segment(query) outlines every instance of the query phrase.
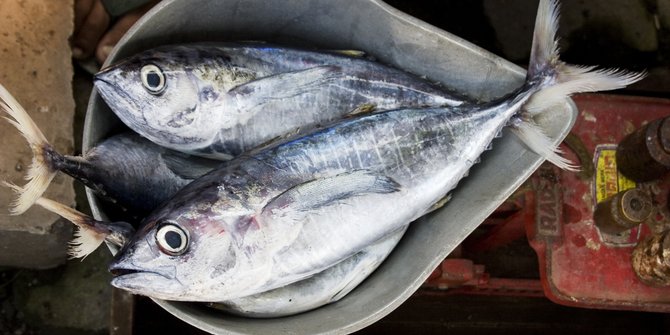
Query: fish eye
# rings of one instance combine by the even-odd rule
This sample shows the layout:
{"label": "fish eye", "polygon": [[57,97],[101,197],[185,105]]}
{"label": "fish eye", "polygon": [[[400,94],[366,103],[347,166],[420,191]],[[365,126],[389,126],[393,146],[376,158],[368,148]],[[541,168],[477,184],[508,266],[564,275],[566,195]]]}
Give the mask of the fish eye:
{"label": "fish eye", "polygon": [[165,77],[161,69],[157,66],[153,64],[149,64],[141,67],[141,78],[143,86],[152,94],[158,94],[162,92],[165,88],[166,84]]}
{"label": "fish eye", "polygon": [[187,250],[189,242],[189,237],[187,232],[180,226],[173,222],[167,221],[162,224],[158,229],[156,233],[156,241],[161,250],[165,253],[169,255],[175,256],[183,254]]}

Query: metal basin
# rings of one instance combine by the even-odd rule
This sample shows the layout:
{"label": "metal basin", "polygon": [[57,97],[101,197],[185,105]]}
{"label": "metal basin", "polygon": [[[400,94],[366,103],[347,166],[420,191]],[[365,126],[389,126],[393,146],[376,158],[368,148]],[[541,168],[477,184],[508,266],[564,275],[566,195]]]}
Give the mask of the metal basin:
{"label": "metal basin", "polygon": [[[163,44],[202,41],[225,41],[256,40],[329,49],[353,49],[365,51],[384,63],[436,80],[478,99],[487,100],[504,95],[522,84],[524,70],[459,38],[400,12],[378,0],[326,0],[269,2],[261,0],[164,0],[131,29],[110,56],[108,64],[140,51]],[[527,150],[511,133],[494,142],[494,147],[461,183],[446,206],[412,225],[401,242],[381,267],[356,289],[339,302],[295,316],[261,320],[230,316],[196,303],[173,302],[156,300],[159,305],[177,317],[205,331],[223,334],[294,334],[349,333],[360,329],[384,317],[411,296],[437,265],[532,173],[544,160]],[[90,98],[84,132],[83,146],[85,151],[119,129],[120,122],[94,91]],[[538,119],[556,142],[562,140],[571,128],[576,116],[576,109],[569,99],[563,105]],[[96,219],[107,219],[95,196],[87,194]]]}

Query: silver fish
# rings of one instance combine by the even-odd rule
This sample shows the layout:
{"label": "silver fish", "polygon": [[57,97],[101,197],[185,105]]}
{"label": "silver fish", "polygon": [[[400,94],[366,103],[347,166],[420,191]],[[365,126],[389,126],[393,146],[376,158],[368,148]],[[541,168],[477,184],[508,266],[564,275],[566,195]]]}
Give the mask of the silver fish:
{"label": "silver fish", "polygon": [[94,80],[97,90],[116,115],[134,131],[162,146],[188,153],[219,159],[228,159],[285,134],[307,129],[352,114],[403,107],[440,106],[456,106],[467,100],[463,97],[408,73],[388,67],[361,57],[351,57],[341,53],[330,53],[279,47],[265,44],[226,44],[220,43],[167,46],[143,52],[98,73]]}
{"label": "silver fish", "polygon": [[58,171],[65,173],[80,181],[101,197],[116,203],[134,215],[143,217],[176,192],[194,179],[208,172],[220,164],[220,161],[204,159],[161,147],[131,132],[115,135],[105,140],[82,156],[71,156],[58,153],[25,110],[4,87],[0,84],[0,110],[4,110],[10,117],[9,121],[19,130],[29,143],[34,156],[27,174],[28,183],[24,186],[9,211],[15,215],[23,213],[43,194]]}
{"label": "silver fish", "polygon": [[[400,230],[324,271],[304,280],[280,288],[246,297],[210,304],[210,306],[236,315],[261,318],[287,316],[307,311],[340,300],[355,288],[375,270],[390,253],[403,235],[407,227]],[[104,222],[95,220],[84,214],[52,200],[40,197],[35,203],[40,206],[69,220],[77,227],[74,240],[70,242],[68,253],[72,258],[81,258],[92,252],[105,242],[115,251],[127,244],[135,230],[129,224],[122,222]],[[8,185],[16,190],[21,191],[17,186]]]}
{"label": "silver fish", "polygon": [[115,276],[111,284],[134,293],[169,300],[196,301],[224,301],[263,292],[305,279],[342,261],[426,213],[452,190],[504,127],[509,127],[533,150],[563,168],[575,168],[561,156],[532,119],[535,114],[547,111],[573,93],[621,88],[641,79],[642,74],[571,66],[560,61],[554,38],[558,19],[557,3],[550,0],[542,0],[539,6],[528,73],[525,84],[507,97],[485,104],[466,104],[450,108],[410,109],[387,111],[351,118],[299,138],[240,156],[187,185],[146,219],[143,226],[117,256],[109,268]]}

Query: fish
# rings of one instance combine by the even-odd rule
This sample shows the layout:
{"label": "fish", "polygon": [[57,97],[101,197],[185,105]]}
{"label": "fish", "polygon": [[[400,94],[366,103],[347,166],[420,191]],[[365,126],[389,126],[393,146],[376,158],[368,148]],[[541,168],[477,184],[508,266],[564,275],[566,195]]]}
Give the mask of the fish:
{"label": "fish", "polygon": [[407,225],[398,232],[366,248],[337,264],[309,278],[283,287],[249,296],[216,303],[210,303],[209,306],[232,314],[248,317],[264,318],[288,316],[308,311],[340,300],[355,288],[373,272],[386,258],[402,237],[407,227]]}
{"label": "fish", "polygon": [[552,0],[541,0],[537,15],[530,60],[525,83],[507,96],[486,103],[466,103],[453,107],[429,108],[409,108],[375,112],[344,119],[289,140],[255,150],[225,162],[216,169],[188,184],[144,220],[142,226],[108,266],[113,275],[111,285],[135,294],[176,301],[225,301],[264,292],[306,279],[346,259],[427,213],[453,190],[502,130],[508,127],[530,149],[561,168],[574,170],[578,167],[561,155],[560,149],[549,140],[533,117],[543,113],[551,113],[553,105],[566,103],[567,96],[579,92],[610,90],[627,86],[643,78],[644,73],[568,65],[560,60],[555,39],[558,21],[558,3]]}
{"label": "fish", "polygon": [[[376,269],[390,253],[404,234],[407,226],[390,236],[366,248],[337,264],[307,279],[273,290],[231,300],[212,303],[208,306],[236,315],[248,317],[263,318],[287,316],[311,310],[338,301],[354,289]],[[129,223],[98,221],[76,210],[50,199],[41,197],[37,199],[36,204],[72,222],[77,228],[74,239],[69,243],[68,254],[71,258],[84,258],[99,247],[104,241],[115,252],[126,244],[136,231]],[[20,187],[4,183],[16,191],[20,191]]]}
{"label": "fish", "polygon": [[[82,182],[91,189],[101,198],[117,204],[133,216],[144,217],[161,203],[168,199],[180,189],[187,184],[218,166],[220,162],[186,154],[161,147],[133,132],[125,132],[108,138],[89,150],[83,157],[75,159],[71,157],[64,156],[62,165],[55,165],[61,171]],[[68,164],[76,160],[78,165]]]}
{"label": "fish", "polygon": [[32,162],[26,175],[27,182],[9,208],[11,214],[18,215],[30,208],[45,191],[58,171],[65,173],[80,181],[102,198],[118,205],[133,216],[144,217],[161,203],[191,181],[215,168],[221,162],[188,155],[161,147],[135,133],[127,132],[115,135],[106,139],[81,156],[71,156],[58,153],[27,112],[5,87],[0,84],[0,110],[4,110],[9,117],[4,117],[15,126],[27,141],[33,153]]}
{"label": "fish", "polygon": [[301,132],[346,116],[402,107],[439,106],[455,106],[470,100],[463,95],[409,73],[360,57],[340,52],[324,52],[254,43],[197,43],[182,45],[169,45],[142,52],[105,69],[95,75],[94,82],[97,91],[114,113],[131,129],[161,146],[191,154],[217,159],[227,160],[253,148],[293,133]]}

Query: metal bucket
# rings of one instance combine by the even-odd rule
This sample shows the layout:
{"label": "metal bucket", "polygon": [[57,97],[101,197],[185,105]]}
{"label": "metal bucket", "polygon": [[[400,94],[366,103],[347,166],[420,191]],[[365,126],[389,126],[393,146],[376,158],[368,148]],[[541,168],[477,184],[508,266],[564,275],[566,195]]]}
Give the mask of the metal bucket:
{"label": "metal bucket", "polygon": [[[525,73],[522,69],[470,43],[400,12],[378,0],[293,0],[268,2],[263,0],[163,0],[129,31],[109,57],[107,65],[142,50],[165,44],[201,41],[228,41],[253,40],[330,49],[348,49],[363,50],[381,62],[436,80],[482,100],[487,100],[504,95],[521,85]],[[199,304],[156,300],[159,305],[177,317],[205,331],[222,334],[295,334],[350,333],[371,324],[388,314],[415,292],[437,265],[501,203],[529,177],[542,161],[540,157],[526,150],[519,140],[511,134],[505,134],[473,169],[469,177],[463,180],[446,206],[412,225],[401,242],[381,267],[356,289],[339,302],[300,315],[271,319],[252,319],[227,315]],[[84,132],[83,147],[87,150],[119,129],[120,122],[94,91],[90,98]],[[568,99],[564,104],[538,120],[557,143],[566,136],[576,117],[576,106]],[[90,191],[87,196],[96,219],[107,219],[98,200]]]}

